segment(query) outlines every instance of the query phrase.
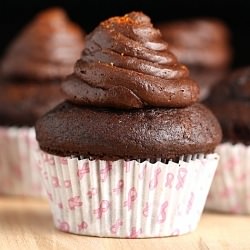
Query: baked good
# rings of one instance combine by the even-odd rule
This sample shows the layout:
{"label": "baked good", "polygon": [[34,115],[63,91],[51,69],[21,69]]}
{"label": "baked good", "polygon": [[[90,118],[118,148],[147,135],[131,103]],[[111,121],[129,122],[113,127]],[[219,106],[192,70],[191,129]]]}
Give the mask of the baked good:
{"label": "baked good", "polygon": [[250,191],[247,177],[249,172],[250,160],[249,156],[250,144],[250,128],[249,124],[250,120],[249,114],[250,110],[250,66],[237,69],[232,72],[216,86],[212,90],[209,98],[206,103],[213,111],[217,117],[221,125],[223,133],[223,143],[218,146],[216,150],[220,155],[221,159],[218,168],[211,190],[207,205],[208,209],[224,212],[233,213],[250,214],[250,206],[248,194]]}
{"label": "baked good", "polygon": [[60,89],[60,82],[64,79],[66,75],[72,72],[75,60],[79,58],[84,45],[84,33],[79,26],[71,22],[64,11],[59,8],[52,8],[39,13],[23,30],[10,45],[1,61],[0,72],[0,161],[1,168],[0,181],[0,193],[7,195],[30,195],[41,196],[41,186],[39,176],[35,168],[36,164],[33,154],[39,148],[35,139],[34,125],[37,119],[46,112],[64,99],[63,94]]}
{"label": "baked good", "polygon": [[203,100],[209,95],[209,91],[214,84],[221,80],[228,70],[231,62],[232,54],[232,50],[230,44],[230,32],[226,25],[218,19],[206,18],[189,19],[159,24],[158,28],[161,30],[164,39],[168,42],[170,50],[174,53],[180,62],[189,67],[191,77],[199,83],[201,90],[201,100]]}
{"label": "baked good", "polygon": [[56,105],[63,100],[63,95],[61,91],[59,82],[55,83],[48,84],[44,83],[38,83],[38,81],[35,85],[33,81],[23,83],[11,81],[5,84],[3,83],[0,88],[1,93],[0,94],[1,99],[0,100],[0,120],[2,126],[33,126],[38,117],[45,113]]}
{"label": "baked good", "polygon": [[97,159],[113,160],[124,159],[156,159],[161,158],[167,160],[174,159],[178,160],[180,156],[201,153],[207,154],[212,153],[220,140],[221,136],[217,121],[208,109],[201,104],[196,104],[183,108],[173,108],[165,109],[155,108],[128,110],[103,109],[73,105],[69,102],[65,102],[58,106],[37,122],[37,136],[41,149],[51,154],[63,156],[77,155],[87,157],[85,158],[93,157]]}
{"label": "baked good", "polygon": [[[132,12],[122,17],[113,17],[103,22],[86,37],[86,46],[80,59],[76,62],[74,72],[62,84],[62,88],[68,100],[59,105],[39,119],[36,124],[37,139],[42,150],[40,154],[40,165],[44,185],[50,200],[56,227],[70,233],[115,237],[150,237],[176,235],[192,231],[197,225],[216,166],[218,157],[212,152],[221,139],[221,132],[219,124],[211,112],[201,104],[196,103],[199,96],[198,84],[190,79],[188,69],[177,61],[174,55],[170,52],[159,31],[153,28],[149,18],[141,12]],[[190,179],[199,177],[196,184]],[[179,224],[179,220],[186,223]],[[193,198],[198,195],[199,199]]]}
{"label": "baked good", "polygon": [[60,90],[60,82],[65,76],[73,71],[73,65],[76,59],[79,58],[84,45],[84,33],[78,26],[70,21],[63,10],[58,8],[51,8],[37,15],[33,21],[25,27],[25,28],[9,47],[1,62],[0,89],[0,124],[6,126],[33,126],[37,118],[64,99],[63,95]]}
{"label": "baked good", "polygon": [[212,109],[214,113],[217,117],[221,125],[223,132],[223,142],[231,142],[232,144],[241,143],[248,145],[250,144],[250,118],[248,114],[250,110],[250,67],[246,67],[235,70],[226,77],[216,86],[212,90],[210,98],[205,103]]}

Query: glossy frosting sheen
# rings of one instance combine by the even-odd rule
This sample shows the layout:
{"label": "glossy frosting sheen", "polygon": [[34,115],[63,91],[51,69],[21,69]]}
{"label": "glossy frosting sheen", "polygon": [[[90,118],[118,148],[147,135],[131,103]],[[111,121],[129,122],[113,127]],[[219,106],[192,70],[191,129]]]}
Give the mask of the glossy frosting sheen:
{"label": "glossy frosting sheen", "polygon": [[80,58],[81,52],[84,46],[84,35],[82,30],[76,25],[69,20],[65,12],[57,7],[43,12],[36,17],[21,33],[8,49],[2,63],[1,72],[4,77],[28,79],[60,79],[73,72],[73,66],[76,60]]}
{"label": "glossy frosting sheen", "polygon": [[149,18],[141,13],[133,12],[122,17],[114,17],[103,22],[91,33],[87,36],[86,45],[81,58],[75,65],[74,73],[65,80],[62,86],[63,90],[67,95],[69,101],[79,104],[104,107],[124,108],[126,109],[148,107],[146,106],[159,107],[184,107],[192,104],[197,101],[199,93],[199,89],[196,83],[189,78],[189,73],[186,67],[178,63],[175,57],[168,49],[168,44],[162,40],[159,30],[153,28]]}

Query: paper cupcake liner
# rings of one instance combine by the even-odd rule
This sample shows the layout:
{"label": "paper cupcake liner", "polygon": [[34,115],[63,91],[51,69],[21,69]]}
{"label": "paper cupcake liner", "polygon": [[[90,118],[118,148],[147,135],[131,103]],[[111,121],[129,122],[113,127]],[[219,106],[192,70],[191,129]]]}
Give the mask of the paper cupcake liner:
{"label": "paper cupcake liner", "polygon": [[35,159],[39,147],[35,137],[35,132],[34,128],[30,128],[22,127],[24,128],[9,127],[11,128],[4,127],[0,127],[0,195],[12,195],[35,196],[39,197],[44,196],[43,192],[39,173],[36,168],[37,166],[37,159]]}
{"label": "paper cupcake liner", "polygon": [[223,143],[216,148],[216,152],[220,155],[220,159],[219,163],[209,194],[206,205],[206,209],[223,212],[239,214],[250,214],[250,147],[242,144],[237,144],[233,145],[230,143]]}
{"label": "paper cupcake liner", "polygon": [[218,162],[218,155],[212,154],[205,157],[203,155],[195,156],[187,162],[181,160],[177,163],[171,162],[165,164],[159,161],[153,164],[148,161],[140,163],[134,160],[130,161],[121,160],[115,161],[108,161],[58,157],[40,151],[40,164],[43,183],[50,201],[55,226],[60,230],[76,234],[106,237],[134,238],[157,237],[179,235],[192,231],[197,227]]}

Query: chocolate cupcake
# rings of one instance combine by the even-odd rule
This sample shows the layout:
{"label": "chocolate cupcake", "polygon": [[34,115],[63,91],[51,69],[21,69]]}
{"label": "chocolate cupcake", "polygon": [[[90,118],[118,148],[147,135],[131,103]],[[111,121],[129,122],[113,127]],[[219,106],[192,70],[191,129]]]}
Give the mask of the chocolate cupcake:
{"label": "chocolate cupcake", "polygon": [[42,180],[49,198],[55,224],[60,230],[78,234],[112,237],[123,237],[138,238],[177,235],[189,232],[195,229],[201,215],[211,181],[217,165],[218,157],[213,152],[221,137],[221,131],[217,121],[210,111],[201,104],[196,103],[199,96],[197,83],[190,79],[188,69],[177,61],[175,57],[168,49],[167,43],[162,40],[160,32],[153,28],[149,18],[140,12],[133,12],[121,17],[113,17],[101,23],[86,39],[86,45],[81,58],[76,62],[74,72],[62,84],[62,88],[68,99],[39,119],[36,125],[37,139],[40,145],[40,164]]}
{"label": "chocolate cupcake", "polygon": [[189,68],[191,77],[199,83],[201,89],[200,98],[202,101],[208,96],[212,86],[222,79],[227,72],[230,65],[232,54],[230,43],[230,32],[224,23],[219,20],[213,19],[190,19],[190,20],[170,22],[161,24],[157,27],[161,30],[164,39],[168,42],[169,48],[176,56],[181,63],[185,64]]}
{"label": "chocolate cupcake", "polygon": [[1,182],[0,189],[0,193],[7,194],[38,194],[40,187],[40,183],[38,177],[31,175],[31,168],[35,161],[31,155],[33,151],[37,146],[35,138],[34,126],[35,122],[40,116],[59,103],[64,99],[63,94],[60,89],[60,82],[64,79],[67,74],[73,72],[73,66],[76,59],[80,57],[81,51],[84,46],[84,33],[78,26],[70,21],[62,9],[54,8],[45,11],[37,15],[33,21],[24,28],[24,29],[8,48],[5,55],[2,60],[0,74],[0,139],[1,143],[0,150],[0,160],[2,168],[0,176]]}
{"label": "chocolate cupcake", "polygon": [[[53,8],[38,14],[35,18],[19,35],[8,48],[1,64],[0,101],[0,125],[9,126],[33,126],[38,117],[63,100],[63,96],[59,89],[60,83],[62,79],[73,71],[73,67],[75,60],[79,58],[84,45],[83,31],[76,25],[69,20],[63,10],[57,8]],[[22,112],[22,117],[19,113]]]}
{"label": "chocolate cupcake", "polygon": [[223,143],[218,146],[216,151],[220,154],[221,158],[215,178],[213,183],[208,201],[206,206],[209,209],[226,212],[235,213],[250,213],[250,201],[249,203],[250,191],[248,180],[250,169],[250,115],[250,67],[245,67],[234,71],[230,74],[222,81],[212,89],[210,98],[207,100],[207,104],[214,112],[222,126],[223,136]]}

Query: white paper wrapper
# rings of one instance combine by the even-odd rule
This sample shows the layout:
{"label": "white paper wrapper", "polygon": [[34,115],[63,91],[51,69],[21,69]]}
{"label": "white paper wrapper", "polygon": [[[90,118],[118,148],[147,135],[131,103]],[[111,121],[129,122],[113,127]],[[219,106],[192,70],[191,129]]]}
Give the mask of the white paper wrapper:
{"label": "white paper wrapper", "polygon": [[40,159],[42,179],[49,198],[55,225],[60,230],[77,234],[105,237],[136,238],[169,236],[187,233],[194,230],[199,222],[218,161],[218,155],[214,154],[199,157],[188,162],[181,161],[179,163],[170,162],[166,164],[159,162],[152,164],[148,162],[128,161],[120,160],[112,162],[108,161],[68,158],[59,157],[40,152]]}
{"label": "white paper wrapper", "polygon": [[206,205],[206,209],[223,212],[241,214],[250,214],[250,147],[242,144],[237,144],[233,145],[230,143],[223,143],[216,148],[216,152],[220,155],[220,159],[218,167],[211,188],[207,201]]}
{"label": "white paper wrapper", "polygon": [[34,128],[30,128],[22,127],[24,128],[9,127],[11,128],[4,127],[0,127],[0,195],[12,195],[35,196],[39,197],[43,195],[42,187],[39,172],[36,168],[37,168],[37,159],[35,159],[39,147],[35,137],[35,133]]}

